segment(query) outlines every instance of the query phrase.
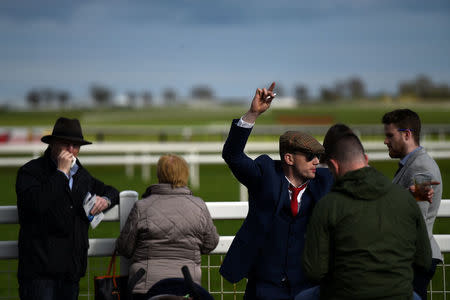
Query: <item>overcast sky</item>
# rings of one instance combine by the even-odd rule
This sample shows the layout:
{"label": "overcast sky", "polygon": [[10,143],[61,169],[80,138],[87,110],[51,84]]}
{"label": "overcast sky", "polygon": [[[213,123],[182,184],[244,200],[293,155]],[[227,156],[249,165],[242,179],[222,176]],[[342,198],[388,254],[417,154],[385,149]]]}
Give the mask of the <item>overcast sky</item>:
{"label": "overcast sky", "polygon": [[210,85],[218,97],[251,97],[255,88],[273,81],[280,82],[287,92],[291,94],[295,83],[305,83],[313,94],[322,86],[332,86],[336,80],[358,75],[364,80],[370,92],[385,90],[394,92],[399,81],[409,80],[422,73],[430,76],[433,81],[450,83],[450,0],[317,0],[311,1],[289,0],[264,0],[260,1],[238,0],[144,0],[126,1],[104,0],[1,0],[0,5],[0,100],[22,99],[31,88],[47,87],[69,91],[76,98],[87,97],[90,84],[96,83],[111,87],[116,93],[150,91],[158,97],[164,88],[174,88],[180,96],[188,96],[193,85]]}

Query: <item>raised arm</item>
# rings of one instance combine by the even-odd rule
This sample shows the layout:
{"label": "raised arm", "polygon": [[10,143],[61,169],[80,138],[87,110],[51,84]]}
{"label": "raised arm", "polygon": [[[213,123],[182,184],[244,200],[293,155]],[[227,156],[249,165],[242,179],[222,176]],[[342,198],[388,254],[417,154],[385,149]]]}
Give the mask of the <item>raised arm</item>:
{"label": "raised arm", "polygon": [[257,178],[261,175],[259,168],[255,162],[243,152],[254,123],[258,116],[268,109],[275,95],[273,91],[276,83],[272,83],[269,89],[257,89],[249,110],[242,118],[243,121],[247,123],[252,123],[250,125],[243,123],[238,119],[233,120],[229,134],[223,148],[222,156],[229,167],[237,179],[243,184],[249,188],[249,184],[257,182]]}

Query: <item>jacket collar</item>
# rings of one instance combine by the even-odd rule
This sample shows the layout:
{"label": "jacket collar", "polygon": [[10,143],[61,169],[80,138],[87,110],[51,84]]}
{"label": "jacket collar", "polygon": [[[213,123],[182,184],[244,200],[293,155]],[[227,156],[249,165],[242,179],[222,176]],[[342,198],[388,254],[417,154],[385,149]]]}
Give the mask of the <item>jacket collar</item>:
{"label": "jacket collar", "polygon": [[52,169],[56,169],[57,167],[56,163],[51,156],[51,150],[50,146],[48,146],[44,153],[44,157],[46,160],[51,170]]}
{"label": "jacket collar", "polygon": [[414,162],[416,158],[426,153],[425,149],[422,147],[415,149],[415,151],[411,152],[407,159],[405,163],[399,172],[394,176],[393,183],[398,183],[400,179],[401,178],[402,178],[404,174],[410,165]]}
{"label": "jacket collar", "polygon": [[289,196],[288,189],[289,183],[284,173],[281,165],[281,161],[275,161],[277,174],[280,180],[280,188],[278,200],[276,207],[275,215],[279,214],[282,208],[285,201],[289,201]]}
{"label": "jacket collar", "polygon": [[402,158],[399,163],[403,165],[403,166],[406,165],[407,162],[410,158],[411,157],[415,155],[413,154],[421,150],[422,148],[422,146],[419,146],[416,148],[405,156],[405,157]]}
{"label": "jacket collar", "polygon": [[192,191],[187,187],[180,187],[172,188],[171,184],[164,183],[160,183],[158,184],[154,184],[149,186],[146,191],[143,195],[142,197],[144,198],[151,195],[152,194],[168,194],[172,195],[176,194],[183,195],[192,195]]}

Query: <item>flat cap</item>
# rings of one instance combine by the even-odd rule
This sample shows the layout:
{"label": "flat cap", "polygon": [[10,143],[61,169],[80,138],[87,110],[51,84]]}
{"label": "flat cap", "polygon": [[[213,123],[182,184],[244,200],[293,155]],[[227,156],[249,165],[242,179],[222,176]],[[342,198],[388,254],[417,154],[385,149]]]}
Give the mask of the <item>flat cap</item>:
{"label": "flat cap", "polygon": [[298,151],[302,152],[319,153],[324,153],[324,148],[315,138],[308,134],[303,132],[297,131],[288,131],[280,136],[279,143],[280,153],[292,153]]}

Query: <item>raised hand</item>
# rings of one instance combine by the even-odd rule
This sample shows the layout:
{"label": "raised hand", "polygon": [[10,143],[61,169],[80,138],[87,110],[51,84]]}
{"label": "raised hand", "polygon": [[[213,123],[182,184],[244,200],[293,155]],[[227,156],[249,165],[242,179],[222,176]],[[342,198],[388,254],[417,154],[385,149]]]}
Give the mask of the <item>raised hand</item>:
{"label": "raised hand", "polygon": [[256,119],[259,115],[263,113],[270,107],[271,103],[275,96],[273,90],[275,86],[275,82],[273,82],[268,89],[264,88],[262,89],[258,88],[256,91],[249,110],[243,117],[243,120],[250,123],[254,123]]}

